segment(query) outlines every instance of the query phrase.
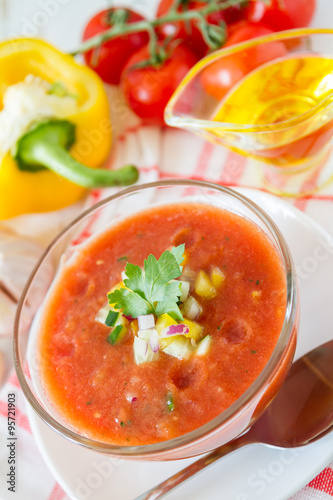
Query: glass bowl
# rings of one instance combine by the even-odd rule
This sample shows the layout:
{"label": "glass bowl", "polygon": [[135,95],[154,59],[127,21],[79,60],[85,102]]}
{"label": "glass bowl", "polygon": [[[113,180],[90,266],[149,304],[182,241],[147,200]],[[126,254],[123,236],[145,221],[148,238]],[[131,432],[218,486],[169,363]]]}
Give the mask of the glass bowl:
{"label": "glass bowl", "polygon": [[[308,195],[332,181],[333,173],[329,167],[323,174],[323,164],[328,160],[333,132],[333,30],[304,28],[271,34],[221,49],[199,61],[188,73],[171,98],[165,110],[165,120],[168,125],[186,129],[216,144],[225,146],[241,154],[257,160],[261,168],[262,182],[269,191],[282,195],[299,196]],[[316,184],[307,181],[309,174],[319,177]]]}
{"label": "glass bowl", "polygon": [[[269,216],[257,205],[242,195],[228,188],[205,182],[185,181],[164,181],[128,188],[98,203],[72,222],[53,241],[43,255],[29,279],[18,306],[14,329],[14,356],[17,375],[26,399],[40,418],[53,429],[67,438],[90,449],[118,457],[147,460],[161,460],[178,459],[197,455],[208,451],[233,439],[251,425],[260,415],[275,395],[282,383],[292,361],[296,345],[296,335],[298,324],[298,297],[296,276],[290,252],[281,233]],[[80,245],[88,237],[92,237],[125,217],[136,214],[145,209],[158,206],[178,203],[197,203],[213,205],[229,210],[253,222],[263,230],[274,244],[282,262],[287,286],[286,308],[283,325],[276,345],[269,360],[260,374],[241,397],[234,402],[229,408],[212,420],[198,428],[179,437],[157,443],[138,446],[119,446],[93,440],[76,432],[57,412],[45,395],[41,381],[38,357],[37,327],[44,301],[39,293],[40,309],[31,320],[30,303],[38,288],[39,278],[44,269],[53,266],[55,279],[59,267]]]}

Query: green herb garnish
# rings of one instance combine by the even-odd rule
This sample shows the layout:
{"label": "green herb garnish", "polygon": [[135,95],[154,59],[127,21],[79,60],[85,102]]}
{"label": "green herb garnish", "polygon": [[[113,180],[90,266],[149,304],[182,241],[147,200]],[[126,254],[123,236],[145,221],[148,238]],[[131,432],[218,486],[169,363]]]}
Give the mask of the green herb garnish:
{"label": "green herb garnish", "polygon": [[173,398],[171,392],[168,392],[166,396],[166,405],[168,412],[170,412],[174,411],[174,405]]}
{"label": "green herb garnish", "polygon": [[123,325],[117,325],[113,330],[109,336],[108,335],[107,340],[110,344],[114,345],[117,341],[118,337],[120,334],[123,327],[121,326]]}
{"label": "green herb garnish", "polygon": [[258,285],[259,285],[259,280],[257,280],[255,284]]}
{"label": "green herb garnish", "polygon": [[251,354],[255,354],[258,352],[255,350],[251,350]]}
{"label": "green herb garnish", "polygon": [[119,262],[123,262],[127,261],[126,262],[128,261],[128,257],[126,256],[122,256],[118,258],[117,261]]}
{"label": "green herb garnish", "polygon": [[163,252],[158,260],[151,254],[144,262],[144,269],[130,263],[126,264],[125,273],[127,277],[124,281],[125,288],[118,289],[108,295],[109,302],[116,309],[123,310],[124,315],[136,318],[140,315],[154,314],[158,316],[166,313],[170,315],[173,319],[182,321],[183,317],[177,304],[181,295],[181,286],[180,282],[172,281],[181,276],[182,268],[183,256],[185,249],[185,245],[183,244]]}
{"label": "green herb garnish", "polygon": [[107,318],[106,316],[105,322],[106,326],[111,327],[113,327],[115,324],[119,316],[119,312],[117,312],[110,310],[108,313]]}

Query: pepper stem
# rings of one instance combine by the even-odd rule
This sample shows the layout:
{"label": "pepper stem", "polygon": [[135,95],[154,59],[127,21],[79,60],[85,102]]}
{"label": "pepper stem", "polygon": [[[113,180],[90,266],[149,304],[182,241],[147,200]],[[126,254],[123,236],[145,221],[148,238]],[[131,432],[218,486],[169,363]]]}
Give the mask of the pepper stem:
{"label": "pepper stem", "polygon": [[51,170],[61,176],[74,183],[87,188],[99,188],[115,186],[123,186],[132,184],[136,182],[138,178],[138,171],[133,165],[129,165],[117,170],[111,170],[90,168],[80,163],[71,156],[68,150],[75,141],[75,125],[68,121],[64,120],[50,120],[37,123],[34,128],[30,130],[19,139],[15,156],[15,160],[21,170],[35,172],[44,168]]}

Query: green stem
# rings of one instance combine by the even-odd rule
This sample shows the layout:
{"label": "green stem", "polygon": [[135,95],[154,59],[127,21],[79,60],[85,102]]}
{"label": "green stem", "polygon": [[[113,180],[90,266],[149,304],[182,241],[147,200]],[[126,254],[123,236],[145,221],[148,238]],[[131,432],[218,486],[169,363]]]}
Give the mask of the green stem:
{"label": "green stem", "polygon": [[100,45],[106,41],[121,35],[145,31],[151,34],[151,29],[164,24],[175,23],[178,21],[184,21],[198,19],[198,16],[207,16],[214,12],[223,10],[236,5],[246,5],[249,0],[224,0],[222,1],[212,2],[197,10],[189,10],[182,12],[172,11],[165,15],[151,21],[145,20],[127,24],[116,25],[105,31],[83,42],[77,50],[71,53],[72,56],[86,52]]}
{"label": "green stem", "polygon": [[138,180],[138,171],[134,166],[129,165],[117,170],[97,169],[88,167],[78,162],[69,154],[68,150],[75,142],[75,125],[67,120],[58,120],[50,119],[50,120],[38,122],[19,139],[16,146],[16,152],[14,157],[20,170],[24,171],[33,172],[46,168],[54,172],[72,182],[86,188],[99,188],[120,185],[127,185],[132,184]]}
{"label": "green stem", "polygon": [[138,171],[134,166],[128,165],[117,170],[96,169],[88,167],[78,162],[69,154],[67,150],[56,144],[49,144],[44,142],[40,143],[37,142],[34,146],[34,150],[30,152],[30,157],[34,159],[36,163],[40,164],[59,175],[76,184],[88,188],[100,188],[114,186],[130,185],[137,181],[138,177]]}

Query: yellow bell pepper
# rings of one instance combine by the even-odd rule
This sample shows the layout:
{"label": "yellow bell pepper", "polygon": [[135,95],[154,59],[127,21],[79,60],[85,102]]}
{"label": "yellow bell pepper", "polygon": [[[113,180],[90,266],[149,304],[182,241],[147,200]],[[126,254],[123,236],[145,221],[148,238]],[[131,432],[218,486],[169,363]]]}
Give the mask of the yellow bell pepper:
{"label": "yellow bell pepper", "polygon": [[[60,82],[66,90],[76,98],[76,114],[67,117],[64,123],[72,127],[72,141],[67,143],[70,155],[64,149],[55,161],[55,171],[59,171],[57,163],[61,165],[62,157],[67,155],[75,174],[76,166],[83,171],[84,181],[78,186],[75,175],[68,180],[48,168],[50,167],[37,159],[38,169],[34,156],[31,161],[35,166],[35,171],[29,168],[21,168],[27,159],[20,163],[10,151],[3,154],[0,163],[0,219],[10,218],[24,213],[43,212],[62,208],[79,200],[86,192],[87,187],[93,187],[118,184],[129,184],[137,180],[137,170],[133,167],[128,167],[115,171],[95,168],[102,165],[110,150],[112,138],[112,132],[107,97],[101,80],[96,73],[87,67],[76,63],[71,56],[62,53],[43,41],[34,39],[4,41],[0,46],[0,110],[3,106],[3,97],[9,87],[25,80],[28,75],[38,77],[52,85]],[[32,140],[27,136],[27,140],[22,142],[21,149],[27,157],[26,150]],[[90,170],[94,175],[98,174],[97,182],[86,183],[86,177],[90,175]],[[109,182],[105,181],[105,174],[115,175]],[[116,175],[126,169],[125,178]],[[62,125],[60,121],[55,121],[56,128]]]}

